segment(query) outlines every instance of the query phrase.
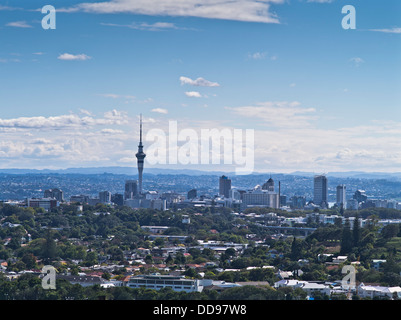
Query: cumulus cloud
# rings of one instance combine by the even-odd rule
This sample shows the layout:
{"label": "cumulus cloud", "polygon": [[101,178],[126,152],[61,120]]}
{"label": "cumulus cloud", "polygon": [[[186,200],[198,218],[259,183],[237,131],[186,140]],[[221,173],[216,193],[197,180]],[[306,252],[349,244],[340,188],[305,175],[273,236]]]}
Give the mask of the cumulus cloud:
{"label": "cumulus cloud", "polygon": [[248,59],[257,60],[265,59],[267,55],[267,53],[265,52],[256,52],[254,53],[249,53],[248,55]]}
{"label": "cumulus cloud", "polygon": [[87,54],[77,54],[77,55],[66,53],[62,53],[64,54],[60,54],[58,57],[59,60],[72,61],[83,61],[91,59],[91,57],[86,55]]}
{"label": "cumulus cloud", "polygon": [[6,24],[6,26],[12,27],[23,28],[32,28],[32,26],[25,21],[14,21],[16,22],[11,22]]}
{"label": "cumulus cloud", "polygon": [[187,97],[191,97],[198,98],[202,97],[202,96],[199,92],[195,91],[187,91],[189,92],[185,92],[185,94]]}
{"label": "cumulus cloud", "polygon": [[105,112],[103,118],[97,118],[86,115],[81,117],[75,114],[64,115],[49,117],[40,116],[32,117],[22,117],[11,119],[0,119],[0,128],[8,128],[31,129],[56,129],[76,127],[87,127],[99,125],[119,125],[128,123],[127,113],[116,110]]}
{"label": "cumulus cloud", "polygon": [[95,117],[91,112],[82,109],[78,114],[59,115],[52,117],[46,117],[40,116],[9,119],[0,119],[0,130],[2,137],[0,144],[0,157],[3,167],[49,167],[55,163],[61,167],[89,165],[87,166],[108,165],[112,161],[116,161],[124,156],[124,151],[131,147],[132,137],[139,135],[136,128],[128,126],[132,121],[125,112],[117,110],[111,110]]}
{"label": "cumulus cloud", "polygon": [[198,79],[192,80],[192,79],[187,77],[181,76],[180,79],[181,85],[186,85],[186,84],[194,86],[212,87],[216,87],[220,86],[220,84],[216,82],[212,82],[201,77],[197,78]]}
{"label": "cumulus cloud", "polygon": [[106,128],[107,129],[103,129],[102,128],[101,133],[106,134],[121,134],[124,132],[121,130]]}
{"label": "cumulus cloud", "polygon": [[180,0],[111,0],[100,2],[90,2],[81,3],[72,7],[61,9],[65,12],[73,12],[80,11],[104,14],[129,13],[133,14],[157,16],[179,16],[230,20],[250,22],[273,23],[279,23],[278,17],[270,9],[271,4],[282,4],[286,0],[263,0],[261,1],[253,0],[188,0],[184,1]]}
{"label": "cumulus cloud", "polygon": [[236,107],[226,107],[226,109],[231,110],[233,113],[242,117],[253,118],[256,120],[275,127],[303,127],[311,125],[311,122],[316,119],[315,112],[316,112],[315,108],[305,108],[301,106],[299,102],[295,101],[291,102],[283,101],[271,102],[262,102],[255,105]]}
{"label": "cumulus cloud", "polygon": [[401,121],[372,121],[363,125],[347,127],[326,128],[321,125],[319,114],[315,108],[302,106],[299,102],[278,101],[280,102],[262,102],[254,105],[235,107],[225,107],[228,111],[226,118],[235,117],[243,126],[250,125],[255,131],[255,168],[259,168],[282,172],[291,172],[300,170],[318,172],[359,170],[372,171],[398,171],[401,166],[401,153],[399,149],[399,137],[401,133]]}
{"label": "cumulus cloud", "polygon": [[155,108],[151,110],[153,112],[163,114],[167,114],[168,112],[168,110],[167,109],[159,108]]}

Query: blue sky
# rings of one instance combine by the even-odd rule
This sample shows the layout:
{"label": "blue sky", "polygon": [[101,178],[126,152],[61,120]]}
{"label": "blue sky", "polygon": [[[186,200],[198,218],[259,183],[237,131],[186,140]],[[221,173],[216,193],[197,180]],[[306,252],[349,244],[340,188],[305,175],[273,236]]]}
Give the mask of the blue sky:
{"label": "blue sky", "polygon": [[[0,1],[0,135],[1,167],[59,168],[77,166],[136,165],[134,156],[138,137],[138,114],[143,113],[145,130],[159,128],[168,131],[168,120],[177,120],[180,128],[235,128],[255,130],[255,171],[288,172],[303,170],[319,172],[360,170],[371,171],[400,171],[401,165],[401,14],[401,3],[397,1],[347,1],[267,0],[263,1],[189,0],[185,2],[170,0],[49,1],[56,9],[56,30],[43,30],[41,26],[43,1]],[[344,30],[341,26],[344,5],[353,5],[356,10],[356,30]],[[204,171],[223,167],[203,166]],[[195,81],[199,78],[204,79],[203,86]]]}

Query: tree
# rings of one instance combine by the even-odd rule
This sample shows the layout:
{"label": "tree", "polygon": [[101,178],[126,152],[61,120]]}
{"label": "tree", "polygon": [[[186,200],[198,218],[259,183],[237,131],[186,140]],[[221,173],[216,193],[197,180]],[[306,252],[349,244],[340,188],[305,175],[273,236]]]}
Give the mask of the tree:
{"label": "tree", "polygon": [[353,245],[354,247],[358,247],[359,246],[361,230],[360,232],[360,222],[358,213],[356,213],[356,214],[353,225]]}
{"label": "tree", "polygon": [[340,252],[341,254],[345,254],[349,253],[352,249],[353,244],[353,240],[352,233],[350,229],[350,223],[348,218],[346,218],[342,231],[341,246]]}
{"label": "tree", "polygon": [[381,232],[382,237],[385,239],[390,239],[396,236],[398,236],[397,235],[399,231],[399,225],[397,224],[391,224],[384,226]]}
{"label": "tree", "polygon": [[302,241],[297,239],[294,237],[292,242],[291,249],[291,254],[290,256],[292,260],[299,260],[302,255]]}
{"label": "tree", "polygon": [[165,261],[165,264],[168,265],[172,264],[174,261],[174,260],[170,254],[169,254]]}
{"label": "tree", "polygon": [[44,261],[47,264],[51,263],[51,262],[56,256],[56,242],[54,241],[52,231],[49,229],[47,229],[42,254]]}
{"label": "tree", "polygon": [[241,287],[235,287],[224,290],[220,295],[218,299],[221,300],[284,300],[286,296],[282,293],[270,287],[263,287],[245,286]]}
{"label": "tree", "polygon": [[341,216],[344,216],[344,205],[345,204],[341,203],[339,213]]}
{"label": "tree", "polygon": [[28,269],[34,269],[36,266],[36,259],[33,254],[30,253],[26,253],[21,259],[22,261]]}

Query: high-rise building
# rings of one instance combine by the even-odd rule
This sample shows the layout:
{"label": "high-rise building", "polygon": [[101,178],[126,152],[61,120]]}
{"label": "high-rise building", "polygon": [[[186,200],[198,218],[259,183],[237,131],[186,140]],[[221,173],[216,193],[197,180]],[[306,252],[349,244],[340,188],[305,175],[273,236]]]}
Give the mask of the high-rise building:
{"label": "high-rise building", "polygon": [[41,198],[39,199],[27,199],[27,205],[28,207],[37,208],[42,208],[48,211],[58,206],[58,200],[57,200],[54,198]]}
{"label": "high-rise building", "polygon": [[347,202],[346,197],[346,186],[344,185],[338,185],[337,188],[337,194],[336,192],[337,197],[336,202],[339,207],[343,206],[344,210],[346,207]]}
{"label": "high-rise building", "polygon": [[365,191],[363,190],[359,190],[355,191],[355,192],[353,196],[353,200],[354,199],[358,201],[358,203],[366,202],[368,198]]}
{"label": "high-rise building", "polygon": [[264,190],[258,185],[252,191],[244,193],[242,196],[242,200],[243,208],[252,207],[262,207],[279,208],[279,194],[272,191]]}
{"label": "high-rise building", "polygon": [[142,136],[142,114],[140,117],[140,141],[138,147],[138,151],[136,155],[137,160],[138,172],[138,192],[141,196],[142,192],[142,179],[144,163],[144,158],[145,160],[146,155],[143,151]]}
{"label": "high-rise building", "polygon": [[275,187],[274,186],[274,180],[270,177],[268,181],[267,182],[263,184],[262,189],[263,190],[267,190],[273,192],[274,192]]}
{"label": "high-rise building", "polygon": [[60,202],[63,202],[64,200],[64,198],[63,191],[57,188],[52,188],[54,189],[48,189],[44,191],[44,198],[51,198],[55,199]]}
{"label": "high-rise building", "polygon": [[197,197],[197,190],[195,189],[190,189],[192,190],[188,191],[187,195],[187,199],[193,199]]}
{"label": "high-rise building", "polygon": [[220,196],[224,196],[225,198],[229,198],[229,191],[231,188],[231,180],[227,177],[223,175],[223,176],[219,178],[219,194]]}
{"label": "high-rise building", "polygon": [[124,199],[126,200],[135,198],[138,194],[138,181],[136,180],[128,180],[125,182],[125,186]]}
{"label": "high-rise building", "polygon": [[88,203],[89,199],[89,196],[85,195],[74,195],[70,197],[70,202],[73,203],[77,203],[84,204]]}
{"label": "high-rise building", "polygon": [[306,203],[306,198],[303,196],[298,196],[294,195],[290,200],[291,200],[291,208],[299,209],[303,209],[305,207]]}
{"label": "high-rise building", "polygon": [[111,193],[108,191],[102,191],[104,192],[99,192],[99,201],[104,204],[110,203],[111,201]]}
{"label": "high-rise building", "polygon": [[243,190],[239,190],[236,188],[231,188],[229,192],[229,198],[235,200],[241,200],[242,195],[241,192]]}
{"label": "high-rise building", "polygon": [[279,206],[282,207],[287,205],[287,196],[283,195],[280,195],[279,198]]}
{"label": "high-rise building", "polygon": [[328,203],[328,196],[327,198],[328,192],[328,181],[326,176],[322,175],[319,175],[314,177],[314,204],[317,205],[324,207],[327,207]]}
{"label": "high-rise building", "polygon": [[123,206],[124,204],[124,198],[123,194],[115,193],[117,194],[112,194],[111,198],[111,202],[119,206]]}

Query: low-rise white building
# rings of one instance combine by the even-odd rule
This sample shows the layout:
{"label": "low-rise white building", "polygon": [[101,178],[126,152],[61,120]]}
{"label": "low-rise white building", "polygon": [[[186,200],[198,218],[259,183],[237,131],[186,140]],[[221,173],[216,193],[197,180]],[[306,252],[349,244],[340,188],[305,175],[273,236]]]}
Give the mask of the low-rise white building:
{"label": "low-rise white building", "polygon": [[274,283],[274,288],[287,287],[293,287],[293,288],[299,284],[299,283],[306,282],[304,281],[294,280],[288,279],[284,279]]}
{"label": "low-rise white building", "polygon": [[324,295],[330,296],[331,292],[331,289],[329,285],[316,283],[310,282],[304,281],[306,282],[301,282],[296,285],[295,288],[298,287],[305,291],[306,291],[309,296],[314,296],[314,294],[319,293],[323,295]]}
{"label": "low-rise white building", "polygon": [[338,256],[333,258],[333,263],[336,264],[340,264],[346,262],[348,258],[347,256]]}
{"label": "low-rise white building", "polygon": [[127,284],[128,287],[133,288],[141,288],[141,287],[158,290],[168,287],[173,289],[174,291],[197,292],[202,292],[203,286],[199,280],[195,279],[187,279],[183,276],[162,275],[158,274],[154,274],[152,275],[142,275],[131,277]]}
{"label": "low-rise white building", "polygon": [[394,297],[394,294],[401,298],[401,289],[399,286],[395,287],[374,286],[372,285],[364,285],[364,283],[362,283],[357,287],[357,291],[358,295],[362,298],[375,298],[373,297],[383,298],[387,297],[391,299]]}
{"label": "low-rise white building", "polygon": [[318,292],[324,295],[326,295],[330,296],[331,292],[331,288],[329,285],[325,284],[321,284],[312,282],[295,280],[280,280],[274,284],[275,289],[276,288],[285,287],[300,288],[305,291],[310,296],[312,296]]}

